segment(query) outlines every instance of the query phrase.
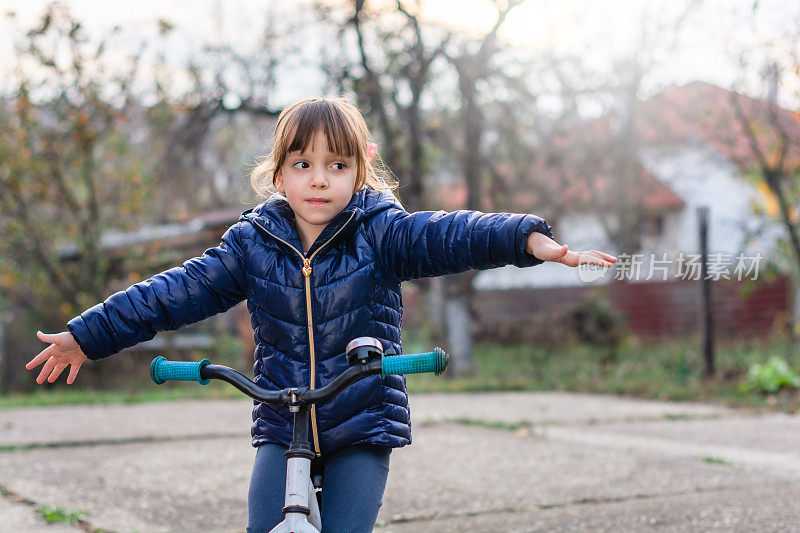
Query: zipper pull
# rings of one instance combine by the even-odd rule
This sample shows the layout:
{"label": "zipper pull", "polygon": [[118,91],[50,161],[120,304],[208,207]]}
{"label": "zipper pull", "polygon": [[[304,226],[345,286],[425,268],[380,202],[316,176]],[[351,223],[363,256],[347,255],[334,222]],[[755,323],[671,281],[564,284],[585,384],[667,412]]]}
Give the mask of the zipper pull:
{"label": "zipper pull", "polygon": [[303,275],[307,278],[309,277],[312,271],[312,269],[309,258],[303,258],[304,265],[303,266],[302,271]]}

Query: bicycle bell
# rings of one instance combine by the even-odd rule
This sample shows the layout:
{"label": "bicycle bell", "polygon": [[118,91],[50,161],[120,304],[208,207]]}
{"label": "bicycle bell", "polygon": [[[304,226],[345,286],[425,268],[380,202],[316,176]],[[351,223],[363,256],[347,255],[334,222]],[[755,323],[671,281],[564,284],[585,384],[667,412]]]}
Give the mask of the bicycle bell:
{"label": "bicycle bell", "polygon": [[372,360],[378,359],[383,356],[383,348],[381,343],[378,339],[371,337],[360,337],[349,341],[346,349],[347,359],[350,365],[354,365],[358,363],[364,364]]}

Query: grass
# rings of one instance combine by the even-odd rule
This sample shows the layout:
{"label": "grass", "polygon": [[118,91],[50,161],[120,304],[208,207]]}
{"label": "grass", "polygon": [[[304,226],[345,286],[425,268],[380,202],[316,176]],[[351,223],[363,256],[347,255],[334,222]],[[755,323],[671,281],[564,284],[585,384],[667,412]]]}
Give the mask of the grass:
{"label": "grass", "polygon": [[244,395],[226,384],[213,382],[205,386],[194,383],[173,383],[157,386],[151,382],[142,384],[139,388],[127,388],[123,390],[101,390],[81,388],[79,384],[43,390],[35,390],[29,393],[13,393],[5,395],[0,395],[0,409],[31,406],[74,405],[83,404],[128,403],[143,403],[187,399],[236,398],[243,398]]}
{"label": "grass", "polygon": [[531,422],[525,421],[509,423],[498,421],[487,421],[468,418],[456,418],[454,419],[447,419],[443,421],[446,422],[462,425],[481,427],[491,429],[495,429],[514,432],[525,431],[529,432],[533,429],[533,425]]}
{"label": "grass", "polygon": [[[171,382],[161,385],[153,384],[149,374],[149,366],[153,354],[144,353],[122,354],[103,362],[106,372],[100,376],[91,373],[91,365],[84,365],[75,384],[70,386],[64,384],[66,372],[52,385],[34,386],[30,392],[5,393],[0,389],[0,409],[31,406],[121,403],[141,403],[188,399],[225,398],[244,398],[243,394],[223,382],[213,381],[207,385],[201,385],[195,382]],[[215,363],[243,369],[242,352],[243,348],[237,339],[222,335],[217,346],[209,350],[192,352],[185,359],[195,361],[208,357]],[[105,382],[105,387],[92,388],[91,383]],[[39,371],[29,376],[32,380]]]}
{"label": "grass", "polygon": [[44,519],[48,524],[61,523],[69,523],[75,525],[81,522],[86,516],[86,511],[80,510],[74,510],[58,506],[41,506],[36,509],[36,513]]}
{"label": "grass", "polygon": [[[621,346],[615,360],[608,364],[601,363],[604,353],[601,349],[582,344],[568,345],[555,349],[539,346],[518,345],[506,346],[479,342],[474,348],[475,372],[467,377],[412,375],[407,377],[409,392],[530,391],[567,391],[623,395],[662,400],[681,401],[721,402],[732,406],[777,409],[793,411],[800,407],[800,393],[788,389],[772,395],[745,389],[741,386],[751,365],[765,362],[773,355],[785,358],[793,368],[800,366],[800,353],[789,339],[778,338],[718,343],[716,353],[717,372],[713,379],[704,380],[700,343],[696,338],[650,342],[630,339]],[[115,390],[94,390],[78,385],[39,389],[30,393],[0,394],[0,408],[29,406],[101,403],[133,403],[205,398],[243,398],[242,394],[228,385],[216,381],[204,387],[194,383],[171,383],[156,387],[145,375],[137,379],[127,378],[124,388]],[[405,340],[406,352],[428,351],[431,344],[410,338]]]}
{"label": "grass", "polygon": [[477,344],[474,349],[475,371],[471,376],[452,378],[417,375],[407,376],[408,388],[412,392],[480,391],[522,390],[527,391],[568,391],[625,395],[653,399],[676,401],[714,401],[741,407],[759,407],[795,410],[800,406],[800,395],[795,391],[785,390],[776,395],[767,395],[758,391],[746,390],[741,386],[751,365],[765,362],[772,354],[784,357],[792,367],[800,366],[800,354],[788,339],[778,338],[769,340],[719,343],[716,352],[716,375],[710,380],[704,380],[702,358],[698,340],[691,339],[654,342],[628,341],[619,350],[616,360],[606,365],[600,363],[605,351],[585,345],[573,345],[554,350],[539,346],[500,346],[489,344]]}
{"label": "grass", "polygon": [[723,459],[714,457],[706,456],[707,457],[702,457],[701,460],[706,463],[711,464],[727,465],[731,464],[727,461]]}

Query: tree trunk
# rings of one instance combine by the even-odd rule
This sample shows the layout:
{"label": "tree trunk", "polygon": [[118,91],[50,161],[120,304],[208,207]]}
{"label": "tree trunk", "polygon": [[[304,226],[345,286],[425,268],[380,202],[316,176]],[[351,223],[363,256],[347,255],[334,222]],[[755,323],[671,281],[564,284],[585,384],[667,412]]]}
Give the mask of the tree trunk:
{"label": "tree trunk", "polygon": [[0,395],[7,389],[4,386],[4,377],[6,373],[6,350],[4,329],[5,319],[5,309],[4,307],[2,293],[0,293]]}
{"label": "tree trunk", "polygon": [[446,299],[445,294],[445,281],[443,277],[433,277],[423,280],[419,280],[425,282],[425,300],[427,304],[427,313],[430,329],[430,341],[433,345],[446,347],[448,352],[452,351],[449,346],[445,333],[444,319],[446,315],[445,304]]}
{"label": "tree trunk", "polygon": [[471,282],[476,272],[467,271],[462,273],[444,277],[444,325],[446,330],[447,346],[452,356],[450,366],[449,374],[454,377],[474,374],[475,366],[473,354],[473,338],[472,299],[473,294]]}
{"label": "tree trunk", "polygon": [[463,376],[474,372],[474,362],[472,358],[472,322],[469,307],[469,298],[465,293],[449,296],[445,303],[447,338],[447,344],[450,354],[449,372],[454,376]]}
{"label": "tree trunk", "polygon": [[791,315],[791,320],[789,326],[789,336],[796,348],[800,346],[800,322],[797,317],[800,317],[800,276],[796,271],[792,271],[789,275],[790,293],[789,299]]}
{"label": "tree trunk", "polygon": [[800,239],[797,226],[792,220],[789,204],[789,200],[782,186],[783,182],[789,180],[783,172],[765,168],[763,170],[767,184],[778,200],[779,204],[781,219],[787,233],[796,264],[790,277],[792,299],[790,333],[792,339],[797,342],[800,338],[797,334],[800,326]]}
{"label": "tree trunk", "polygon": [[[482,118],[476,101],[477,93],[477,80],[472,74],[472,62],[475,58],[467,58],[458,68],[464,133],[464,144],[461,159],[461,166],[467,189],[467,209],[480,210],[483,204],[481,181],[482,160],[480,149],[480,140],[482,129]],[[448,346],[452,353],[451,376],[457,376],[474,373],[475,367],[472,350],[472,341],[473,329],[470,314],[472,298],[471,281],[474,274],[464,273],[445,277],[446,286],[445,323]]]}

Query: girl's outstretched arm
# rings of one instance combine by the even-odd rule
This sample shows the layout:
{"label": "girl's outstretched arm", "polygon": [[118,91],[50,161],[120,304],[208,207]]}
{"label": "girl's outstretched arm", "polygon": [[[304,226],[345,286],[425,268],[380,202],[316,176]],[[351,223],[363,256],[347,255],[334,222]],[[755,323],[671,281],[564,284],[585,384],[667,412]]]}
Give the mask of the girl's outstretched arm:
{"label": "girl's outstretched arm", "polygon": [[88,359],[70,332],[64,332],[52,334],[45,334],[39,331],[36,336],[41,340],[50,344],[28,363],[25,368],[31,370],[44,362],[42,369],[36,380],[38,384],[42,384],[46,380],[52,384],[69,365],[71,367],[67,379],[67,384],[72,384],[75,380],[81,365]]}
{"label": "girl's outstretched arm", "polygon": [[430,276],[437,276],[461,272],[470,269],[480,270],[508,265],[523,267],[533,266],[546,261],[560,262],[573,267],[583,264],[593,264],[607,269],[617,258],[600,251],[573,252],[555,241],[550,227],[545,220],[533,215],[505,213],[486,213],[464,210],[448,213],[443,211],[410,213],[398,209],[383,212],[383,224],[374,224],[376,245],[380,248],[383,267],[388,274],[396,276],[400,281]]}
{"label": "girl's outstretched arm", "polygon": [[583,251],[570,251],[567,244],[561,245],[546,235],[536,232],[530,234],[528,238],[527,249],[528,253],[543,261],[548,261],[559,262],[571,267],[575,267],[585,264],[589,264],[607,268],[618,260],[615,256],[597,250]]}
{"label": "girl's outstretched arm", "polygon": [[170,269],[109,296],[105,301],[90,308],[68,322],[68,330],[87,358],[97,360],[107,357],[125,348],[153,338],[160,331],[173,330],[229,309],[246,297],[246,275],[243,263],[242,239],[239,234],[243,226],[251,227],[249,223],[239,222],[227,231],[218,247],[207,249],[203,255],[186,261],[183,266]]}
{"label": "girl's outstretched arm", "polygon": [[524,267],[540,264],[544,261],[528,253],[528,237],[536,232],[552,236],[551,229],[545,220],[533,215],[506,213],[484,213],[476,211],[462,210],[449,213],[442,211],[425,211],[409,213],[401,209],[386,209],[371,226],[385,272],[401,281],[425,277],[457,273],[472,269],[481,270],[509,265]]}

